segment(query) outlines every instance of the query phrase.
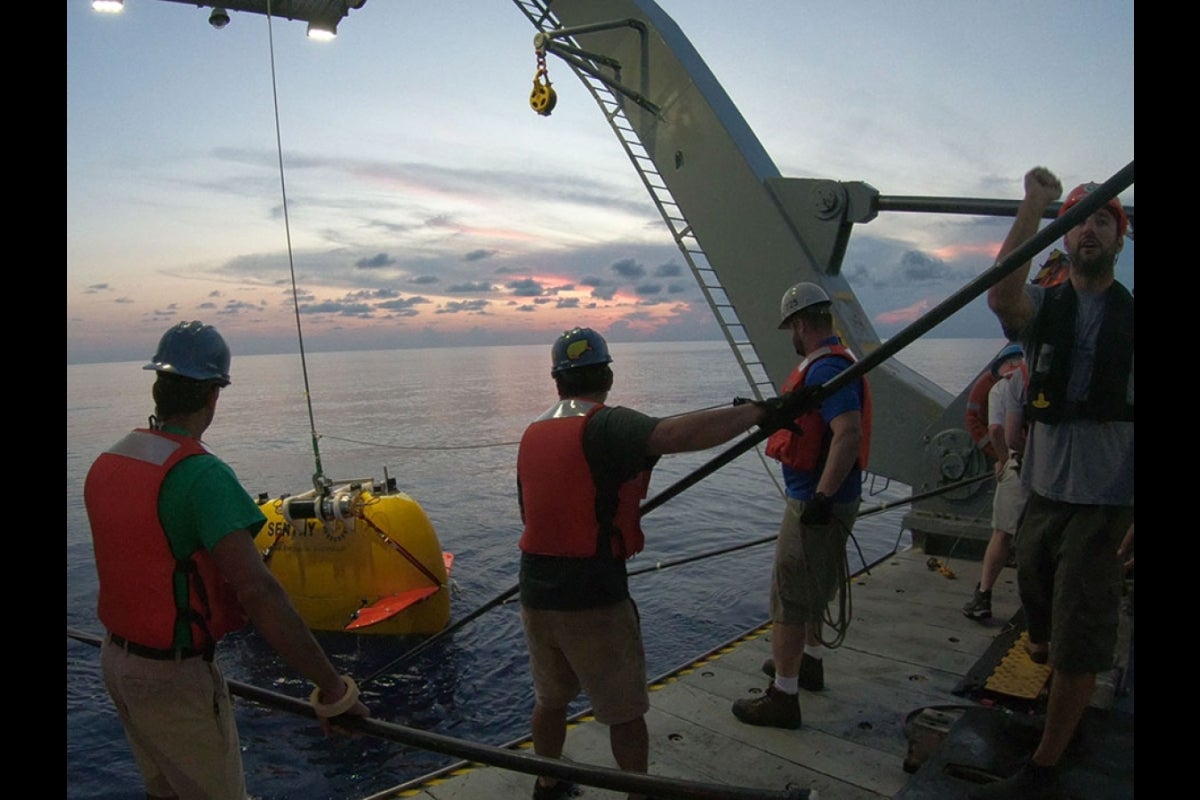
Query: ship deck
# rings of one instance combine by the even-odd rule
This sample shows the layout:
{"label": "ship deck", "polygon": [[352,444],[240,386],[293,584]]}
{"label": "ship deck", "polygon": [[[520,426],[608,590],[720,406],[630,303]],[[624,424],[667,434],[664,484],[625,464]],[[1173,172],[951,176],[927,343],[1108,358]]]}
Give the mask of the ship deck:
{"label": "ship deck", "polygon": [[[769,627],[765,625],[653,684],[647,721],[650,737],[650,776],[694,782],[710,788],[689,795],[681,784],[662,786],[656,797],[717,797],[710,787],[728,786],[731,796],[775,795],[807,789],[822,800],[961,798],[971,786],[1014,771],[1036,744],[1049,670],[1030,662],[1019,642],[1022,629],[1014,570],[1006,567],[993,591],[994,618],[982,624],[966,618],[959,612],[979,577],[980,562],[950,562],[948,575],[923,552],[911,549],[891,556],[851,580],[850,623],[843,645],[825,656],[825,690],[801,693],[803,725],[798,731],[753,727],[738,722],[729,711],[734,700],[763,690],[768,681],[760,666],[770,654]],[[1071,796],[1114,800],[1133,797],[1132,586],[1130,582],[1115,670],[1101,676],[1092,706],[1063,764],[1063,784]],[[422,800],[495,800],[531,797],[533,777],[521,771],[467,762],[372,796],[369,800],[404,797]],[[614,769],[606,728],[585,715],[570,724],[563,758],[579,769],[577,797],[586,800],[623,800],[627,793],[589,783],[589,768]],[[533,753],[528,741],[512,743],[513,752]]]}

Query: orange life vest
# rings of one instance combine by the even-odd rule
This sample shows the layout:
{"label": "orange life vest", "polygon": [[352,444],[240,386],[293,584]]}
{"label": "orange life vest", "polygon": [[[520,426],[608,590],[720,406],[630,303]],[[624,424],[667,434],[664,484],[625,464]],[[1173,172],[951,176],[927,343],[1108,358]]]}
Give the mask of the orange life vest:
{"label": "orange life vest", "polygon": [[1047,288],[1051,288],[1064,282],[1068,279],[1070,270],[1070,256],[1058,249],[1054,249],[1037,273],[1031,280],[1031,283]]}
{"label": "orange life vest", "polygon": [[[770,435],[767,441],[766,454],[797,470],[812,472],[820,468],[827,448],[827,437],[828,429],[820,413],[820,408],[816,408],[797,418],[796,423],[799,433],[786,428],[781,428]],[[826,357],[841,356],[853,363],[856,361],[852,353],[840,343],[821,347],[804,359],[793,371],[782,387],[781,394],[803,387],[805,375],[814,364]],[[871,392],[867,380],[862,377],[862,434],[857,465],[862,470],[866,469],[869,456],[872,414]]]}
{"label": "orange life vest", "polygon": [[[986,369],[972,386],[968,397],[965,414],[965,421],[968,433],[979,449],[992,461],[997,461],[998,457],[991,442],[988,421],[988,399],[990,391],[1000,378],[992,369]],[[1026,362],[1022,359],[1019,363],[1022,381],[1028,385],[1028,371]]]}
{"label": "orange life vest", "polygon": [[[228,632],[245,626],[247,619],[231,588],[218,572],[210,553],[202,548],[184,558],[175,558],[157,512],[162,483],[170,470],[183,459],[208,452],[202,443],[193,437],[143,429],[134,430],[96,460],[86,476],[84,494],[92,535],[99,581],[98,616],[108,631],[145,646],[166,650],[174,648],[177,619],[186,618],[191,626],[192,646],[198,649],[210,648]],[[175,576],[181,572],[188,576],[188,606],[178,609],[174,588]]]}
{"label": "orange life vest", "polygon": [[598,520],[597,505],[598,486],[584,453],[583,434],[589,419],[603,406],[599,403],[568,399],[553,407],[527,428],[520,443],[517,464],[524,523],[524,530],[518,546],[524,552],[541,555],[586,558],[596,555],[602,534],[608,534],[614,558],[628,559],[644,548],[644,535],[640,526],[640,502],[647,495],[650,473],[646,470],[617,487],[616,515],[610,520]]}
{"label": "orange life vest", "polygon": [[997,455],[990,439],[987,421],[988,394],[998,379],[989,368],[973,383],[968,397],[965,414],[965,422],[968,433],[978,448],[982,450],[990,461],[997,461]]}

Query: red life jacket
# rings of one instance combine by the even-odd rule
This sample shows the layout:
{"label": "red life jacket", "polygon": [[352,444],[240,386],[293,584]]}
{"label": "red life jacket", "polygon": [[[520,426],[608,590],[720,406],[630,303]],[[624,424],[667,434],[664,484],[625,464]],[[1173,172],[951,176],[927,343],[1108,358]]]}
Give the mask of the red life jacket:
{"label": "red life jacket", "polygon": [[528,427],[522,438],[518,454],[517,469],[525,527],[519,545],[523,552],[542,555],[581,558],[597,556],[601,533],[609,533],[614,558],[627,559],[644,549],[644,535],[640,526],[640,502],[647,494],[650,472],[646,470],[618,486],[616,512],[612,521],[599,520],[597,514],[597,483],[586,458],[583,445],[584,430],[589,420],[603,405],[599,403],[568,399],[557,404]]}
{"label": "red life jacket", "polygon": [[[827,447],[827,437],[828,429],[820,413],[820,409],[816,408],[796,419],[800,434],[783,427],[770,435],[767,441],[766,455],[800,471],[813,472],[821,467]],[[851,352],[840,343],[821,347],[804,359],[793,371],[783,386],[781,394],[803,386],[805,376],[810,368],[823,357],[842,356],[854,364],[856,360]],[[870,446],[872,412],[871,395],[868,382],[862,377],[863,404],[862,409],[862,435],[857,463],[860,470],[866,470]]]}
{"label": "red life jacket", "polygon": [[[208,452],[202,443],[193,437],[138,428],[96,459],[86,478],[84,496],[92,533],[99,583],[98,615],[107,630],[133,642],[163,650],[174,649],[176,621],[182,617],[189,621],[194,649],[211,648],[228,632],[245,626],[247,619],[231,588],[219,573],[210,553],[202,548],[182,559],[175,558],[157,512],[161,487],[170,469],[187,457]],[[188,607],[177,608],[174,588],[175,576],[181,572],[188,576]]]}

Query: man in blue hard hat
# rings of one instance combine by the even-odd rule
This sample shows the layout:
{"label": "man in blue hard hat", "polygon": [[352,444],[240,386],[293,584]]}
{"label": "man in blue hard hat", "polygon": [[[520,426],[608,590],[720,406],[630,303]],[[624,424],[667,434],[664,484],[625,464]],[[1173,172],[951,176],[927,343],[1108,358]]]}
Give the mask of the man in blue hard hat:
{"label": "man in blue hard hat", "polygon": [[1019,473],[1024,447],[1023,401],[1027,377],[1022,349],[1019,344],[1013,343],[1002,348],[989,365],[988,373],[993,381],[984,404],[988,438],[997,457],[994,465],[996,484],[993,497],[992,532],[982,561],[980,577],[971,598],[962,609],[964,615],[979,622],[992,617],[992,588],[1010,557],[1011,546],[1028,493],[1021,482]]}
{"label": "man in blue hard hat", "polygon": [[[646,496],[651,470],[661,455],[716,447],[757,425],[769,426],[793,413],[784,399],[734,405],[658,419],[624,407],[604,405],[614,380],[609,349],[602,335],[589,328],[574,328],[557,337],[551,349],[551,372],[560,399],[528,427],[521,440],[517,464],[518,497],[523,523],[519,586],[523,626],[529,649],[535,699],[531,728],[536,754],[559,759],[565,742],[568,704],[582,691],[587,693],[596,720],[609,727],[612,753],[621,770],[645,773],[648,767],[648,735],[644,716],[649,707],[645,659],[638,615],[627,584],[626,561],[643,548],[639,503]],[[571,783],[539,776],[533,791],[534,800],[552,800],[569,796],[575,789]]]}
{"label": "man in blue hard hat", "polygon": [[143,776],[147,798],[193,800],[245,800],[247,794],[239,740],[228,687],[213,653],[222,636],[250,622],[292,668],[316,685],[310,698],[322,729],[331,734],[331,720],[343,714],[368,716],[351,677],[338,674],[252,541],[266,519],[227,464],[210,452],[200,439],[212,422],[221,390],[230,385],[231,350],[216,329],[200,322],[181,322],[163,334],[155,356],[143,369],[156,371],[153,393],[155,412],[148,427],[132,431],[95,460],[86,477],[84,496],[92,533],[99,583],[98,616],[107,631],[100,655],[104,680]]}

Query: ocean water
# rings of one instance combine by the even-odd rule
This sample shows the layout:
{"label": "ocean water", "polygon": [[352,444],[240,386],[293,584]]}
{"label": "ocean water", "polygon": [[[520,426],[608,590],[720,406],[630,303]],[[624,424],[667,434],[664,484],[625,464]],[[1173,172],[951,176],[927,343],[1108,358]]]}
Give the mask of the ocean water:
{"label": "ocean water", "polygon": [[[516,584],[520,523],[515,498],[515,446],[528,422],[555,401],[545,346],[491,347],[309,354],[306,359],[312,412],[310,417],[299,355],[235,357],[232,386],[223,393],[206,442],[233,466],[248,491],[276,495],[309,490],[316,467],[312,430],[324,475],[335,479],[390,477],[424,507],[445,549],[455,553],[451,623],[490,602]],[[363,685],[364,699],[378,719],[496,746],[526,735],[533,701],[516,604],[501,604],[421,654]],[[369,738],[326,740],[312,721],[242,700],[235,701],[250,793],[261,800],[357,800],[454,761],[442,755]],[[630,583],[641,612],[650,676],[663,675],[764,622],[772,547],[764,545],[636,576]],[[101,635],[95,613],[96,579],[82,494],[84,474],[97,454],[149,415],[152,377],[139,362],[67,366],[67,627]],[[630,565],[631,571],[769,536],[776,531],[782,503],[776,468],[752,450],[644,516],[648,547]],[[612,344],[615,385],[608,402],[663,416],[726,403],[748,390],[727,344],[716,342]],[[140,779],[100,676],[97,647],[68,638],[66,681],[66,797],[78,800],[123,800],[143,797]],[[925,339],[909,345],[896,357],[956,396],[1004,342],[997,339]],[[304,698],[310,689],[250,629],[226,638],[217,657],[228,678]],[[422,639],[317,633],[339,669],[360,677],[377,674]],[[867,564],[904,543],[903,507],[861,519],[854,534]],[[650,499],[721,453],[721,449],[664,457],[653,474]],[[876,483],[864,498],[863,510],[907,496],[909,487]],[[851,569],[864,566],[852,543]]]}

